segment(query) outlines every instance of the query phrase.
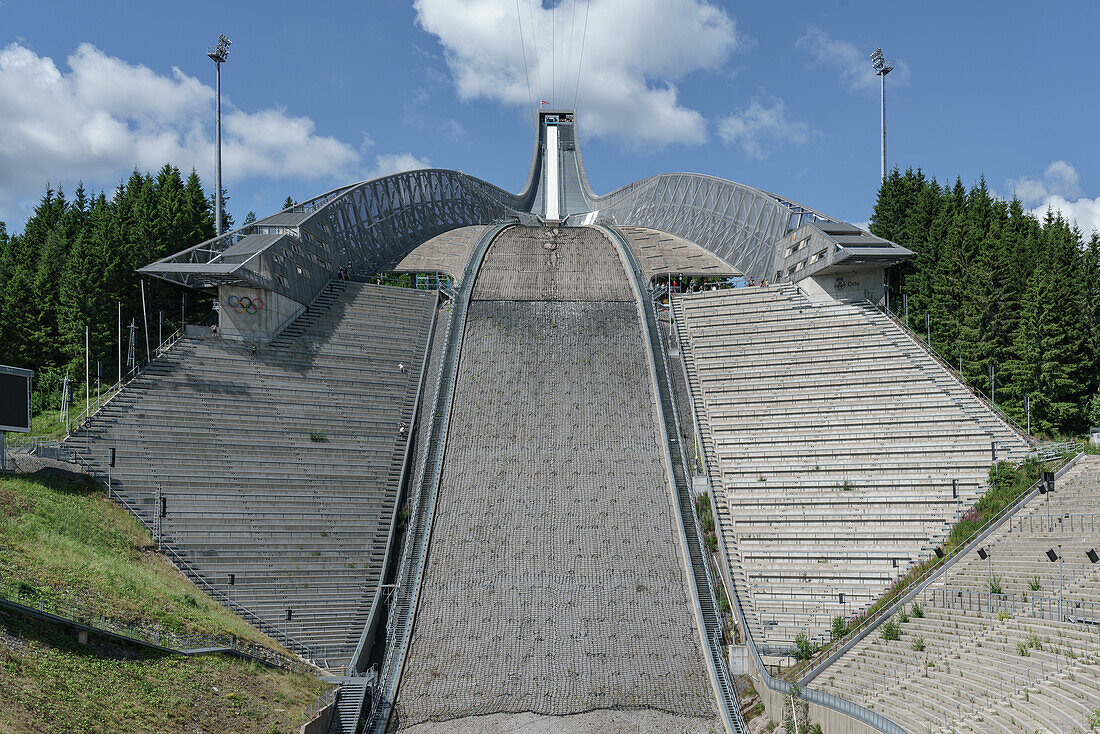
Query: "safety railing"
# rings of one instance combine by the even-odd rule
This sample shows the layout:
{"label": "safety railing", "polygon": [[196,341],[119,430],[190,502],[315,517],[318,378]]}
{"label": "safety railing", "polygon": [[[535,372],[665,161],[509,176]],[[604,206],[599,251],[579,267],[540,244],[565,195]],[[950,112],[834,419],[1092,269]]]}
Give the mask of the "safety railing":
{"label": "safety railing", "polygon": [[[946,586],[925,592],[925,599],[944,609],[1012,616],[1025,615],[1031,618],[1059,622],[1094,625],[1100,624],[1100,603],[1094,600],[1065,598],[1052,593],[1044,594],[1032,592],[1027,597]],[[1064,582],[1072,588],[1075,581],[1067,577]]]}
{"label": "safety railing", "polygon": [[62,450],[60,436],[33,436],[8,433],[5,437],[6,450],[10,453],[31,454],[42,454],[43,450],[48,450],[57,452]]}
{"label": "safety railing", "polygon": [[58,619],[132,641],[136,644],[151,646],[185,655],[200,652],[229,652],[261,662],[270,666],[297,672],[313,673],[300,662],[286,657],[267,647],[243,641],[231,634],[181,635],[137,622],[127,622],[91,613],[85,608],[42,592],[26,583],[15,584],[0,582],[0,599],[27,609],[37,611]]}
{"label": "safety railing", "polygon": [[309,722],[317,718],[322,711],[335,702],[339,688],[335,686],[330,686],[322,691],[313,703],[303,710],[301,717],[300,727],[304,727]]}
{"label": "safety railing", "polygon": [[1028,454],[1028,458],[1035,458],[1044,462],[1054,460],[1068,454],[1076,454],[1081,453],[1084,449],[1084,442],[1072,441],[1064,442],[1054,442],[1042,444],[1038,446]]}
{"label": "safety railing", "polygon": [[1028,432],[1003,410],[997,406],[983,391],[966,381],[962,374],[931,344],[918,333],[909,327],[895,314],[876,304],[866,301],[861,304],[866,308],[873,309],[885,314],[888,318],[954,377],[976,398],[1005,422],[1021,437],[1031,443],[1035,443]]}
{"label": "safety railing", "polygon": [[1048,508],[1047,512],[1038,511],[1038,513],[1016,518],[1012,521],[1009,532],[1047,533],[1060,532],[1095,532],[1100,529],[1100,513],[1064,513],[1056,515],[1051,515]]}
{"label": "safety railing", "polygon": [[173,332],[160,344],[155,348],[149,360],[137,364],[118,382],[106,388],[97,389],[94,401],[88,401],[86,408],[74,417],[68,415],[64,421],[66,438],[74,431],[83,427],[86,422],[120,393],[123,387],[141,374],[156,359],[171,348],[184,332],[182,328]]}
{"label": "safety railing", "polygon": [[[946,552],[939,550],[937,556],[929,559],[927,568],[900,588],[892,592],[893,600],[862,619],[842,637],[820,652],[813,661],[789,669],[785,675],[789,678],[797,678],[800,685],[806,685],[853,647],[882,622],[890,618],[960,560],[1017,513],[1021,507],[1039,494],[1040,480],[1033,484],[999,512]],[[1064,473],[1081,454],[1061,460],[1052,470],[1058,475]]]}
{"label": "safety railing", "polygon": [[385,731],[391,714],[418,602],[434,511],[435,497],[441,477],[444,451],[468,302],[476,275],[487,250],[498,234],[514,222],[510,220],[498,223],[485,232],[467,262],[457,295],[454,299],[436,385],[436,401],[428,429],[429,433],[419,471],[420,485],[411,494],[409,521],[394,586],[393,601],[387,623],[387,641],[379,683],[379,695],[372,699],[367,731]]}

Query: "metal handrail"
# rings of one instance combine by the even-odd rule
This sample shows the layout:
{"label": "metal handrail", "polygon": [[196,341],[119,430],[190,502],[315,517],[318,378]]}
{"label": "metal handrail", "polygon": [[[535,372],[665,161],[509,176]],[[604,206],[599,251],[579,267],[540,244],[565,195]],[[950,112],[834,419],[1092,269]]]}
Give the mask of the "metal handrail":
{"label": "metal handrail", "polygon": [[[754,632],[743,607],[737,584],[729,572],[729,559],[724,534],[718,532],[719,547],[726,570],[727,596],[742,632],[744,639],[761,679],[769,689],[787,696],[796,696],[800,699],[841,713],[887,734],[908,734],[897,723],[882,715],[841,697],[792,683],[772,676],[768,671],[755,641]],[[684,340],[680,329],[685,323],[683,319],[676,319],[675,330],[686,377],[687,362],[690,340]],[[703,459],[704,467],[709,472],[704,453]],[[690,392],[691,386],[689,379],[686,384]],[[695,415],[697,424],[700,418]],[[695,404],[692,400],[694,415]]]}
{"label": "metal handrail", "polygon": [[[440,303],[440,295],[437,290],[432,306],[430,321],[416,386],[416,390],[410,415],[415,419],[419,414],[425,381]],[[354,675],[359,672],[360,663],[367,650],[369,636],[373,635],[376,615],[380,612],[382,604],[383,584],[379,582],[368,618],[354,652],[348,664],[348,675]],[[401,507],[396,501],[391,514],[386,547],[382,565],[383,575],[390,565],[392,551],[396,548],[396,543]],[[402,455],[400,478],[397,485],[399,489],[407,485],[414,449],[413,431],[409,429]]]}
{"label": "metal handrail", "polygon": [[[74,430],[79,430],[89,420],[121,392],[123,387],[137,377],[141,375],[150,364],[171,348],[182,335],[184,328],[182,326],[171,334],[160,344],[155,348],[153,354],[149,360],[135,365],[121,380],[106,388],[99,389],[97,393],[97,400],[74,418],[70,417],[66,422],[64,438],[68,438]],[[102,396],[106,393],[107,397]]]}
{"label": "metal handrail", "polygon": [[[514,223],[508,220],[496,224],[485,232],[469,258],[449,318],[447,340],[443,348],[445,357],[440,362],[435,394],[438,408],[440,399],[444,399],[445,409],[433,411],[428,440],[419,470],[420,486],[413,495],[410,507],[410,530],[423,519],[422,540],[415,560],[410,534],[406,535],[394,588],[394,599],[407,584],[411,584],[409,608],[403,611],[400,630],[396,629],[397,617],[392,606],[387,624],[387,641],[379,683],[380,695],[372,698],[367,730],[381,732],[386,728],[391,714],[415,615],[434,514],[434,499],[441,477],[445,442],[450,415],[451,399],[456,379],[467,306],[475,277],[489,246],[501,231]],[[439,446],[431,447],[431,432],[439,425]],[[419,505],[423,494],[427,507]]]}
{"label": "metal handrail", "polygon": [[1003,410],[995,405],[983,391],[967,382],[961,373],[953,367],[949,361],[931,344],[922,341],[919,334],[905,324],[894,314],[879,305],[866,301],[865,305],[883,313],[920,347],[936,360],[969,391],[988,408],[1009,425],[1020,437],[1025,439],[1030,445],[1036,443],[1028,432]]}
{"label": "metal handrail", "polygon": [[184,655],[191,654],[199,650],[222,650],[245,656],[282,669],[298,672],[311,672],[301,662],[288,658],[269,648],[254,643],[244,642],[231,634],[182,635],[158,629],[154,632],[101,615],[91,615],[79,606],[49,597],[25,583],[15,584],[0,581],[0,599],[79,625],[133,641],[138,644],[154,646]]}
{"label": "metal handrail", "polygon": [[316,700],[302,712],[300,726],[304,727],[306,723],[314,720],[323,710],[334,702],[337,696],[338,686],[330,686],[319,694]]}
{"label": "metal handrail", "polygon": [[[893,601],[864,618],[844,636],[819,653],[819,661],[803,673],[797,666],[788,671],[788,675],[797,674],[799,684],[804,686],[809,683],[882,623],[891,617],[949,569],[978,544],[995,531],[1038,493],[1041,479],[1025,490],[1012,502],[974,531],[965,539],[946,552],[942,558],[931,559],[932,565],[898,591]],[[1082,454],[1067,457],[1054,470],[1057,476],[1064,474]]]}

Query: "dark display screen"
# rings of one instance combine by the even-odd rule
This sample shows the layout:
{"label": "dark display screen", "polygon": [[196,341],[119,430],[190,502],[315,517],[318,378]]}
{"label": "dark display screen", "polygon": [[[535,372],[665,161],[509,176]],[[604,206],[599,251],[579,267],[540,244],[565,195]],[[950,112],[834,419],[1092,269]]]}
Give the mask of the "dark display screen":
{"label": "dark display screen", "polygon": [[30,430],[29,419],[29,394],[28,385],[31,378],[27,376],[0,372],[0,430],[19,431],[25,432]]}

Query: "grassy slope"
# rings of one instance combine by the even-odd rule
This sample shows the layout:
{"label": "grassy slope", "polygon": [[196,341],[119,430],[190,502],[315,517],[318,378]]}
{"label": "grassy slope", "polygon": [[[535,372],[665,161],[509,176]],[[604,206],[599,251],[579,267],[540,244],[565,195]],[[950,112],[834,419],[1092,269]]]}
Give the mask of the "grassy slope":
{"label": "grassy slope", "polygon": [[297,729],[301,711],[316,698],[316,684],[309,676],[276,670],[220,656],[190,658],[154,654],[102,644],[78,645],[72,637],[38,623],[0,614],[0,720],[0,732],[251,732],[291,732]]}
{"label": "grassy slope", "polygon": [[[278,645],[208,598],[159,554],[143,526],[111,501],[99,487],[80,476],[42,474],[0,477],[0,581],[29,584],[46,596],[97,615],[181,633],[229,633],[278,649]],[[19,627],[9,619],[0,629],[0,700],[19,700],[21,707],[11,715],[0,706],[0,732],[13,725],[16,731],[28,730],[20,721],[54,721],[51,707],[63,706],[65,716],[90,715],[87,731],[121,731],[127,728],[105,723],[120,712],[136,707],[144,724],[132,730],[194,731],[199,719],[187,720],[187,711],[216,709],[216,716],[246,706],[227,695],[246,694],[250,702],[261,693],[267,697],[263,710],[272,709],[271,702],[281,700],[294,723],[302,707],[313,700],[318,685],[307,676],[268,671],[238,661],[215,658],[154,658],[132,662],[105,661],[43,629],[30,631],[32,645],[12,644],[12,635]],[[227,730],[269,731],[232,723]],[[277,722],[269,722],[278,732],[291,729]],[[63,702],[47,705],[54,692]],[[268,721],[258,714],[247,722]],[[227,729],[202,725],[202,731]],[[213,685],[222,690],[217,696],[210,692]]]}
{"label": "grassy slope", "polygon": [[46,596],[90,612],[127,622],[139,622],[179,633],[228,633],[274,647],[275,643],[202,593],[157,552],[147,531],[124,510],[107,498],[103,490],[85,478],[73,475],[37,475],[0,477],[0,581],[29,584]]}

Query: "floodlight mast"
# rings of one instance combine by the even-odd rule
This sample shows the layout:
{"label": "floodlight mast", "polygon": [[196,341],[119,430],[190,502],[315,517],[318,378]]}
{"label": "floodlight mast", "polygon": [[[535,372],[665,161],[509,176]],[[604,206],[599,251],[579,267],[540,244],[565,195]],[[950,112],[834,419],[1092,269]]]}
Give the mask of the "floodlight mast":
{"label": "floodlight mast", "polygon": [[223,230],[222,209],[221,154],[221,110],[220,77],[220,65],[227,60],[230,46],[232,41],[223,34],[219,34],[216,48],[212,50],[208,49],[207,55],[215,62],[216,70],[216,105],[215,158],[215,182],[216,190],[215,205],[216,235],[220,236]]}
{"label": "floodlight mast", "polygon": [[881,172],[880,181],[885,181],[887,170],[886,141],[885,85],[885,76],[895,68],[884,58],[882,49],[878,48],[870,54],[874,73],[880,77],[881,85]]}

